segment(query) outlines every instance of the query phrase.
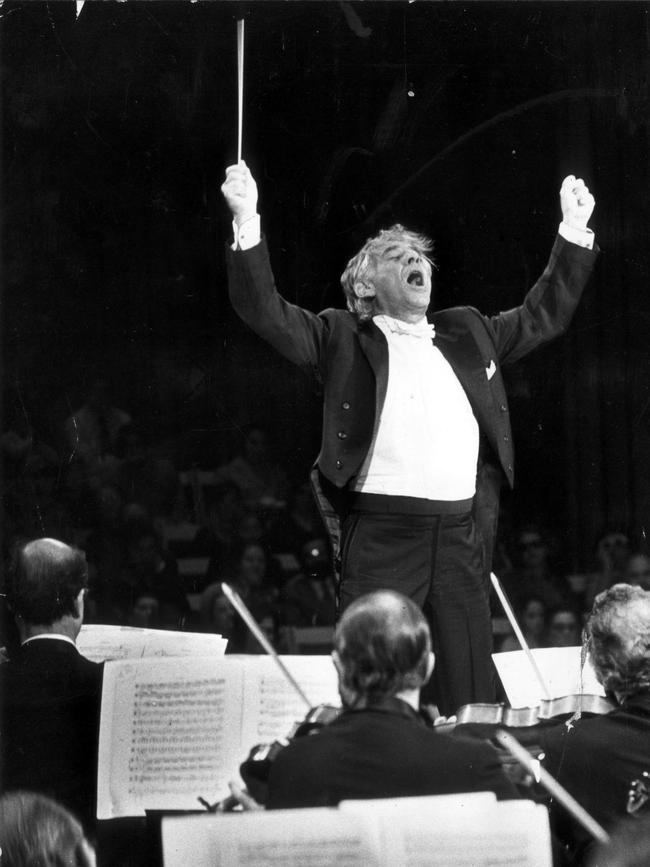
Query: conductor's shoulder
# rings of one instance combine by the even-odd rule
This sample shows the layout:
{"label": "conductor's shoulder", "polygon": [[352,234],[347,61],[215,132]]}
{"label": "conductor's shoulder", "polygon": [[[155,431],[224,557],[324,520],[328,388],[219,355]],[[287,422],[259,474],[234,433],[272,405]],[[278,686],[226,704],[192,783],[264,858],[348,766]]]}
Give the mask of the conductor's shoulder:
{"label": "conductor's shoulder", "polygon": [[359,326],[357,319],[353,314],[346,310],[335,308],[328,308],[320,312],[319,316],[326,321],[331,329],[338,328],[342,328],[351,331],[357,331]]}
{"label": "conductor's shoulder", "polygon": [[482,320],[483,317],[479,310],[470,306],[458,306],[436,311],[432,319],[437,329],[438,328],[451,331],[455,329],[465,329],[477,320]]}

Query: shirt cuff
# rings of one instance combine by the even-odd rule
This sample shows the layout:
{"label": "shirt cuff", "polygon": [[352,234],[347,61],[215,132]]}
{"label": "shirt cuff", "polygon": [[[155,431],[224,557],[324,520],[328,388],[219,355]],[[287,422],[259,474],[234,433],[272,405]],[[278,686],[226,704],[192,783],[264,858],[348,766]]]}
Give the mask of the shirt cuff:
{"label": "shirt cuff", "polygon": [[259,214],[254,214],[246,220],[239,226],[234,220],[232,224],[233,230],[234,242],[232,246],[232,250],[247,250],[257,245],[261,239],[261,235],[260,218]]}
{"label": "shirt cuff", "polygon": [[587,249],[592,250],[594,245],[595,236],[592,230],[588,228],[583,230],[572,227],[562,221],[559,226],[558,233],[567,241]]}

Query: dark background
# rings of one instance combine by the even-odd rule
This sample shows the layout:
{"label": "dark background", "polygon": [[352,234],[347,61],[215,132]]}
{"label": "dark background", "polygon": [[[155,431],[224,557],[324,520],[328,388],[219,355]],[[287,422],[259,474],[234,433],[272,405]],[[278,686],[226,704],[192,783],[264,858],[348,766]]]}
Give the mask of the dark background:
{"label": "dark background", "polygon": [[650,4],[619,2],[253,2],[86,2],[77,20],[74,2],[2,3],[2,348],[5,429],[27,419],[53,442],[60,442],[62,421],[79,406],[97,372],[111,378],[117,403],[148,427],[161,454],[172,456],[178,467],[219,465],[240,446],[242,425],[260,419],[272,423],[280,456],[296,479],[304,477],[318,448],[320,403],[310,383],[245,328],[228,309],[223,250],[231,230],[219,189],[226,166],[236,161],[236,18],[246,17],[244,155],[259,183],[261,212],[279,284],[288,298],[314,310],[343,304],[337,277],[359,244],[382,225],[399,220],[436,238],[436,306],[470,303],[489,313],[517,304],[545,263],[560,217],[557,193],[564,174],[583,175],[598,200],[592,224],[604,254],[568,334],[510,371],[509,386],[517,452],[517,491],[505,499],[511,518],[540,518],[563,538],[572,568],[587,566],[595,534],[606,523],[623,525],[642,541],[650,520],[650,397],[648,216]]}

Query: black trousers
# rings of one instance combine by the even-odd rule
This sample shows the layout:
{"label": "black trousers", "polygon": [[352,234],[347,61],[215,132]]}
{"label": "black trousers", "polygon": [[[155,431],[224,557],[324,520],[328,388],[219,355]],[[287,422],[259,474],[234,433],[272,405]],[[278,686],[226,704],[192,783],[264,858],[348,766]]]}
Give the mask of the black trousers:
{"label": "black trousers", "polygon": [[402,593],[421,606],[431,628],[433,649],[436,659],[431,688],[424,691],[424,700],[435,701],[441,713],[449,715],[468,702],[495,702],[495,673],[491,658],[492,632],[484,547],[470,511],[471,501],[449,504],[403,497],[357,494],[343,527],[339,613],[362,594],[388,588]]}

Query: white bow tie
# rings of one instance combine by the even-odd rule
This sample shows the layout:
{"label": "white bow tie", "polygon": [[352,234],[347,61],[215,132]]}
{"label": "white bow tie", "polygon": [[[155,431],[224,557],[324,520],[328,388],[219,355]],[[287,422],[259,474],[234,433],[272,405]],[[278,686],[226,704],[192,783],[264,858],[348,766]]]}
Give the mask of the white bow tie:
{"label": "white bow tie", "polygon": [[408,323],[388,317],[384,318],[392,333],[403,334],[431,339],[435,338],[435,326],[431,323],[424,321],[414,324]]}

